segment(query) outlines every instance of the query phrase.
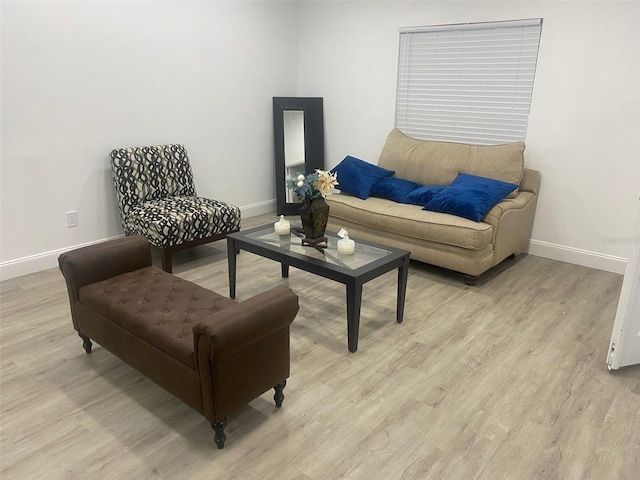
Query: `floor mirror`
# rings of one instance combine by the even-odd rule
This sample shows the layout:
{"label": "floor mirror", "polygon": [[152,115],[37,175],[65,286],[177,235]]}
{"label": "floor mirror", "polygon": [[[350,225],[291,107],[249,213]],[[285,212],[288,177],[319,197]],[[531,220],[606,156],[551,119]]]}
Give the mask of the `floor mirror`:
{"label": "floor mirror", "polygon": [[286,188],[286,179],[297,175],[310,173],[318,169],[324,169],[324,138],[323,115],[323,97],[273,97],[274,147],[276,194],[276,215],[297,215],[301,205],[294,193]]}

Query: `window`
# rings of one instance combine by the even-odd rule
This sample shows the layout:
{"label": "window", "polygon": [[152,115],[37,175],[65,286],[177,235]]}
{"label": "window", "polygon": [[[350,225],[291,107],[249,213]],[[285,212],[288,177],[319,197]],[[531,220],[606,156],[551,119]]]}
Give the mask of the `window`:
{"label": "window", "polygon": [[543,19],[407,28],[401,28],[395,126],[409,136],[422,139],[482,144],[498,144],[525,140]]}

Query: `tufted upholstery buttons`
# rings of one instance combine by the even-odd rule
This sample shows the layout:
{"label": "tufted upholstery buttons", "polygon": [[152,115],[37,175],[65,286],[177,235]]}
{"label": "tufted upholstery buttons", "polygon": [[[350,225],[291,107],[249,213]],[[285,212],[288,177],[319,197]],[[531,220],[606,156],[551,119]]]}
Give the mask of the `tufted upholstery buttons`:
{"label": "tufted upholstery buttons", "polygon": [[151,267],[147,267],[134,272],[123,274],[105,281],[83,287],[80,292],[81,301],[133,333],[140,336],[186,365],[194,369],[192,326],[206,319],[215,313],[236,303],[235,301]]}

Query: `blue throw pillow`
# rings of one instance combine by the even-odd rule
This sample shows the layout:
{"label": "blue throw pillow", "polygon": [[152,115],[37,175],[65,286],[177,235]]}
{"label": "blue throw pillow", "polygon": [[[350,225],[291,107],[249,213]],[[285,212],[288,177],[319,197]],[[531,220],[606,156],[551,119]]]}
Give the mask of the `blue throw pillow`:
{"label": "blue throw pillow", "polygon": [[483,177],[460,173],[450,185],[437,194],[425,205],[424,210],[451,214],[475,221],[480,222],[491,209],[500,201],[516,189],[518,185]]}
{"label": "blue throw pillow", "polygon": [[337,173],[337,178],[338,184],[336,188],[343,192],[364,200],[369,196],[371,187],[379,181],[394,174],[395,172],[364,161],[351,156],[347,156],[335,167],[331,169],[331,173]]}
{"label": "blue throw pillow", "polygon": [[379,181],[372,186],[369,194],[374,197],[378,197],[394,201],[400,203],[406,203],[407,195],[420,186],[420,184],[409,180],[393,177],[388,177]]}
{"label": "blue throw pillow", "polygon": [[406,203],[423,206],[427,204],[436,194],[442,191],[446,187],[442,186],[422,186],[412,191],[411,191],[407,197]]}

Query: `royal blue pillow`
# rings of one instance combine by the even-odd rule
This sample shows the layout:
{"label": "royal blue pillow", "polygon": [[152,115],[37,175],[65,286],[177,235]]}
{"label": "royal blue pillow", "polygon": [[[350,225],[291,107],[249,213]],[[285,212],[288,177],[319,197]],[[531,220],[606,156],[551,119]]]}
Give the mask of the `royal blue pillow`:
{"label": "royal blue pillow", "polygon": [[394,174],[395,171],[385,169],[351,156],[347,156],[335,167],[331,169],[331,173],[337,173],[337,179],[338,183],[336,189],[364,200],[369,196],[371,187],[379,181]]}
{"label": "royal blue pillow", "polygon": [[424,210],[451,214],[479,222],[483,219],[488,212],[500,201],[516,189],[518,185],[484,177],[460,173],[450,185],[437,194],[425,205]]}
{"label": "royal blue pillow", "polygon": [[442,186],[422,186],[412,191],[411,191],[407,197],[406,203],[423,206],[427,204],[436,194],[442,191],[446,187]]}
{"label": "royal blue pillow", "polygon": [[393,177],[388,177],[379,181],[372,186],[370,190],[370,196],[383,198],[400,203],[406,203],[407,195],[420,186],[420,184],[409,180]]}

